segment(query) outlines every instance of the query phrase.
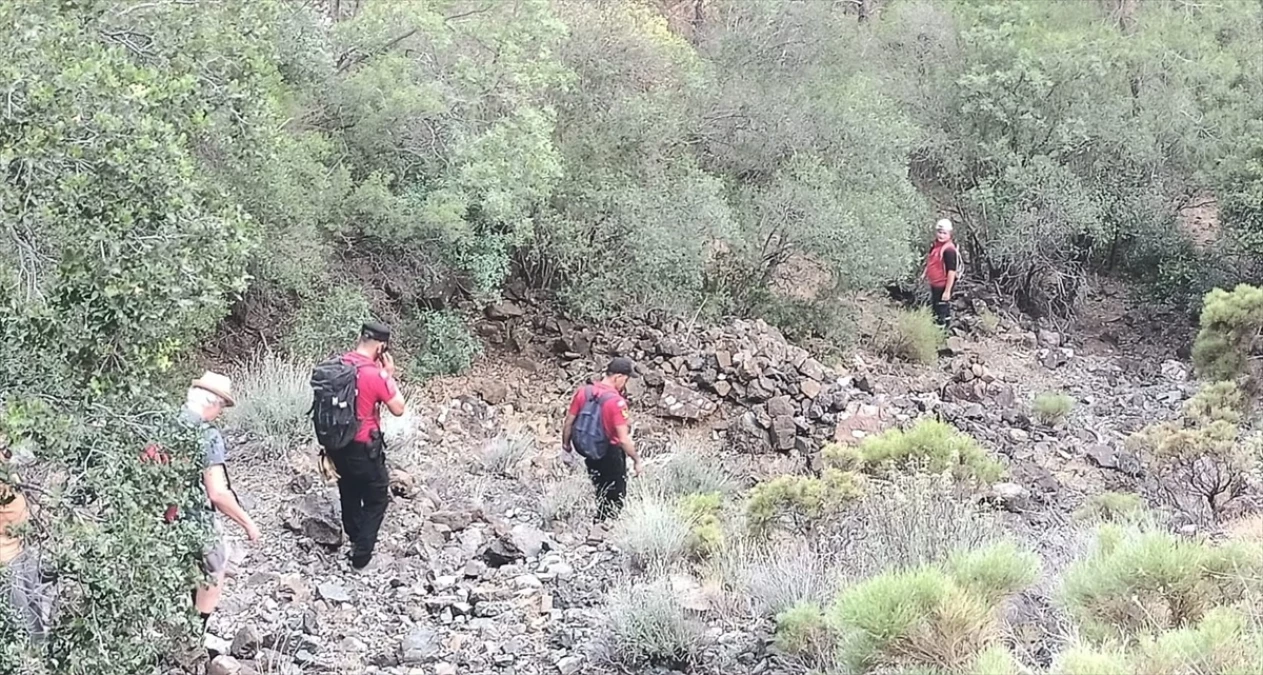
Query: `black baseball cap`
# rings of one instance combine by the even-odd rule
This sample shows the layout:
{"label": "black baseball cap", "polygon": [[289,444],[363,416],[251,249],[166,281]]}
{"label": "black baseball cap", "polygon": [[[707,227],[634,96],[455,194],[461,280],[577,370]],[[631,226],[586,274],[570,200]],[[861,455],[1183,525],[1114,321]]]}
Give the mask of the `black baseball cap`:
{"label": "black baseball cap", "polygon": [[606,371],[606,375],[625,375],[632,378],[640,377],[636,372],[635,364],[631,359],[624,357],[616,357],[609,362]]}
{"label": "black baseball cap", "polygon": [[365,322],[361,328],[361,337],[365,339],[369,339],[381,342],[389,342],[391,335],[391,328],[386,324],[378,322]]}

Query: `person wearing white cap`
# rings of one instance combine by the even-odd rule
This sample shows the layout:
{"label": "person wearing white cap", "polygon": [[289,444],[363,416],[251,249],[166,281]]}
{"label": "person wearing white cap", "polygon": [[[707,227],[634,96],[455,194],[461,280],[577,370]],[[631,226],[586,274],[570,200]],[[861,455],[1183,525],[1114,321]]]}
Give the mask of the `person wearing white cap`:
{"label": "person wearing white cap", "polygon": [[958,269],[958,252],[952,238],[953,227],[951,221],[945,218],[938,221],[935,228],[935,240],[927,257],[924,275],[930,286],[931,300],[936,322],[945,328],[949,326],[951,318],[951,300]]}
{"label": "person wearing white cap", "polygon": [[211,578],[208,585],[199,585],[194,594],[194,603],[202,619],[204,629],[220,600],[229,557],[219,513],[241,526],[250,542],[260,540],[261,533],[251,516],[245,511],[234,492],[226,469],[227,453],[226,443],[220,431],[212,425],[225,408],[235,405],[231,390],[231,380],[224,375],[208,371],[191,383],[180,418],[182,423],[198,429],[201,434],[203,457],[203,470],[202,479],[206,494],[205,510],[209,513],[214,536],[204,555],[204,569]]}

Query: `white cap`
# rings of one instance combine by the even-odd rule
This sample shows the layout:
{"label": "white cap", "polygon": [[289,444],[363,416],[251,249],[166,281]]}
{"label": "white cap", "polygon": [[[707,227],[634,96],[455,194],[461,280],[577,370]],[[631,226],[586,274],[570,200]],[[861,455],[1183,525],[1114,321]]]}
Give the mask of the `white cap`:
{"label": "white cap", "polygon": [[953,228],[951,221],[945,218],[937,221],[935,229],[942,232],[951,232]]}

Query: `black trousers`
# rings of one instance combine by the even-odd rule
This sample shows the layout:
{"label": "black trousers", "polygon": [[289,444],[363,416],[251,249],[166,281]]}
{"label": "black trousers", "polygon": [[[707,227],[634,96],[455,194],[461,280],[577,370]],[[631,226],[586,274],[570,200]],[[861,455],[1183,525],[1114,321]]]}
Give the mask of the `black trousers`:
{"label": "black trousers", "polygon": [[376,444],[354,442],[339,450],[328,453],[339,475],[338,485],[340,496],[342,525],[352,547],[352,558],[366,560],[372,555],[389,500],[389,471],[386,464],[384,447],[379,440]]}
{"label": "black trousers", "polygon": [[931,286],[931,301],[936,323],[944,328],[948,328],[951,321],[951,317],[952,311],[950,301],[944,301],[943,296],[945,292],[945,287],[935,287]]}
{"label": "black trousers", "polygon": [[622,509],[627,488],[625,452],[621,446],[612,446],[600,460],[584,459],[589,476],[595,488],[597,500],[597,520],[602,521],[617,515]]}

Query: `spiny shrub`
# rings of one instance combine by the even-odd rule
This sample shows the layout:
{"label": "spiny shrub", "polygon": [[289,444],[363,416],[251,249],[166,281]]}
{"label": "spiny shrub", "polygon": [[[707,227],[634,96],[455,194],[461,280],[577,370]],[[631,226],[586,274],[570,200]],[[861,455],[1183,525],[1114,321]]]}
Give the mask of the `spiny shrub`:
{"label": "spiny shrub", "polygon": [[721,549],[724,542],[724,536],[720,513],[722,506],[722,495],[716,491],[711,493],[686,495],[679,500],[678,507],[690,528],[690,535],[688,546],[690,553],[696,558],[704,558]]}
{"label": "spiny shrub", "polygon": [[1075,401],[1072,397],[1066,394],[1057,392],[1046,392],[1036,397],[1033,408],[1037,418],[1041,423],[1050,426],[1064,421],[1073,409]]}
{"label": "spiny shrub", "polygon": [[1141,496],[1133,493],[1124,493],[1107,491],[1089,497],[1076,512],[1076,517],[1081,520],[1104,523],[1113,522],[1133,522],[1143,517],[1147,511],[1145,503]]}
{"label": "spiny shrub", "polygon": [[894,429],[864,439],[858,446],[830,445],[824,449],[825,462],[840,468],[855,467],[871,473],[889,469],[921,471],[936,473],[949,472],[958,479],[968,479],[990,484],[997,480],[1004,474],[1003,466],[989,455],[972,437],[961,432],[951,425],[937,420],[922,419],[906,430]]}
{"label": "spiny shrub", "polygon": [[1195,623],[1212,608],[1230,605],[1260,584],[1259,575],[1263,570],[1263,551],[1259,547],[1240,543],[1214,545],[1180,538],[1167,532],[1113,525],[1099,527],[1096,548],[1089,557],[1074,564],[1066,574],[1063,591],[1071,614],[1078,620],[1085,635],[1093,639],[1126,641]]}
{"label": "spiny shrub", "polygon": [[1239,612],[1225,608],[1216,608],[1208,611],[1197,625],[1164,633],[1151,643],[1143,645],[1136,672],[1148,675],[1199,675],[1203,673],[1213,673],[1217,675],[1252,675],[1259,672],[1263,661],[1263,644],[1257,634],[1251,634],[1246,618]]}
{"label": "spiny shrub", "polygon": [[262,441],[267,449],[275,453],[305,443],[311,439],[311,425],[307,413],[312,401],[308,368],[298,366],[273,354],[269,353],[255,359],[235,375],[240,392],[236,405],[228,410],[227,424]]}
{"label": "spiny shrub", "polygon": [[[978,548],[1002,537],[1005,531],[993,509],[982,506],[968,494],[962,493],[961,487],[947,474],[914,474],[895,477],[879,489],[868,491],[847,513],[832,545],[860,576],[867,576],[891,569],[904,569],[942,561],[957,550]],[[862,532],[864,536],[853,536],[853,532]]]}
{"label": "spiny shrub", "polygon": [[701,450],[690,445],[681,445],[662,464],[657,464],[632,486],[635,491],[647,491],[661,496],[675,497],[693,494],[721,493],[726,495],[735,492],[738,486],[721,462],[705,455]]}
{"label": "spiny shrub", "polygon": [[1230,292],[1217,288],[1206,294],[1200,318],[1200,328],[1193,345],[1193,362],[1198,375],[1209,380],[1230,380],[1247,373],[1248,360],[1263,324],[1263,289],[1241,283]]}
{"label": "spiny shrub", "polygon": [[782,546],[759,548],[742,555],[736,564],[735,589],[750,601],[754,615],[770,618],[801,603],[823,604],[834,595],[837,588],[838,571],[831,561],[802,541]]}
{"label": "spiny shrub", "polygon": [[615,540],[620,549],[628,555],[632,563],[643,569],[665,564],[683,558],[688,551],[692,533],[690,525],[672,500],[649,495],[641,495],[630,500],[624,509],[616,525]]}
{"label": "spiny shrub", "polygon": [[599,653],[610,663],[637,670],[658,666],[685,671],[696,662],[704,645],[703,628],[681,604],[667,579],[659,579],[646,583],[634,584],[617,588],[612,592],[605,612],[606,622]]}
{"label": "spiny shrub", "polygon": [[816,663],[823,661],[832,648],[832,639],[824,612],[818,604],[813,602],[800,602],[775,616],[775,643],[777,648],[787,653],[799,656]]}
{"label": "spiny shrub", "polygon": [[511,478],[517,477],[521,464],[536,451],[536,443],[534,438],[527,434],[500,434],[486,443],[484,447],[480,458],[483,469],[489,473]]}
{"label": "spiny shrub", "polygon": [[1133,664],[1126,653],[1117,648],[1098,650],[1086,645],[1078,645],[1058,655],[1051,669],[1051,675],[1136,675]]}
{"label": "spiny shrub", "polygon": [[587,513],[595,507],[595,500],[592,485],[585,474],[576,474],[556,482],[545,488],[539,500],[538,511],[546,526],[558,521],[567,521],[576,516]]}
{"label": "spiny shrub", "polygon": [[923,308],[915,311],[900,311],[892,326],[881,334],[876,345],[879,351],[886,356],[911,362],[925,364],[933,363],[937,359],[939,348],[944,344],[946,337],[944,330],[935,323],[933,315],[928,309]]}
{"label": "spiny shrub", "polygon": [[1185,402],[1183,410],[1187,425],[1206,425],[1221,421],[1233,424],[1240,424],[1247,404],[1247,395],[1235,381],[1221,381],[1204,384],[1195,395]]}
{"label": "spiny shrub", "polygon": [[[852,670],[863,673],[880,667],[919,668],[969,672],[980,653],[999,642],[999,601],[1034,580],[1037,568],[1034,558],[1007,544],[954,557],[948,564],[882,574],[841,592],[830,614],[831,626],[841,636],[842,656]],[[980,569],[984,565],[998,566],[993,572]]]}
{"label": "spiny shrub", "polygon": [[748,526],[752,534],[759,536],[766,535],[771,527],[779,521],[788,520],[795,531],[806,532],[817,526],[820,522],[836,516],[844,505],[864,494],[862,477],[854,473],[833,469],[827,469],[821,478],[796,475],[785,475],[756,485],[751,491],[746,510]]}

